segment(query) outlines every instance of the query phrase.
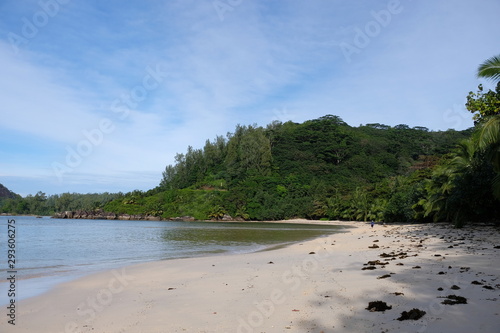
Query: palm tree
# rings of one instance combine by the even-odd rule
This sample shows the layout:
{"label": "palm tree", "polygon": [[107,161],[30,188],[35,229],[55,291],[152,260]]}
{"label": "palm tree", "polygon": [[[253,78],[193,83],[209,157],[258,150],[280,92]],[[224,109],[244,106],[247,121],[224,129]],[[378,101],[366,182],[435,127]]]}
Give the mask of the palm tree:
{"label": "palm tree", "polygon": [[479,161],[475,158],[476,152],[476,141],[473,137],[458,143],[457,151],[453,153],[453,157],[445,164],[440,165],[435,168],[432,174],[432,179],[427,181],[426,186],[427,197],[419,201],[419,205],[425,209],[424,217],[432,217],[434,221],[453,221],[456,227],[461,227],[464,222],[464,217],[461,205],[453,201],[460,193],[456,191],[458,179],[468,173],[474,173]]}
{"label": "palm tree", "polygon": [[486,152],[486,155],[492,164],[496,175],[492,182],[493,195],[500,201],[500,115],[496,115],[490,117],[486,122],[482,123],[479,131],[478,140],[478,144],[479,148]]}
{"label": "palm tree", "polygon": [[496,172],[500,172],[500,115],[496,115],[489,118],[485,123],[481,124],[478,141],[479,148],[484,150],[488,150],[489,156],[494,168]]}
{"label": "palm tree", "polygon": [[[488,156],[497,174],[493,181],[493,192],[496,198],[500,200],[500,114],[496,114],[489,117],[486,121],[481,124],[479,138],[478,142],[479,148],[488,152]],[[488,59],[479,66],[477,72],[477,76],[480,78],[485,78],[497,81],[497,91],[500,91],[500,55],[496,55]]]}
{"label": "palm tree", "polygon": [[222,219],[226,213],[225,208],[219,205],[216,205],[211,208],[211,209],[208,216],[212,219],[217,220],[217,221]]}
{"label": "palm tree", "polygon": [[478,68],[477,72],[477,76],[480,78],[486,78],[491,79],[495,81],[497,80],[500,81],[500,55],[498,55],[490,58],[483,62]]}

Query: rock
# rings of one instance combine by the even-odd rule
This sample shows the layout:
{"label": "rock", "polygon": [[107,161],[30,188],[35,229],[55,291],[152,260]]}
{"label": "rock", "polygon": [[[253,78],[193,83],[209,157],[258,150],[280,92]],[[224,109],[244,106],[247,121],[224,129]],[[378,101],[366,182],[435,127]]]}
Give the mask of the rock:
{"label": "rock", "polygon": [[[53,214],[53,218],[91,219],[120,220],[145,220],[160,221],[162,217],[152,216],[121,214],[117,214],[110,212],[106,212],[101,209],[95,209],[97,210],[88,211],[82,210],[61,212]],[[182,217],[178,220],[193,220],[194,222],[194,217]]]}
{"label": "rock", "polygon": [[195,221],[195,218],[191,216],[183,216],[181,217],[177,217],[171,218],[168,220],[175,221]]}

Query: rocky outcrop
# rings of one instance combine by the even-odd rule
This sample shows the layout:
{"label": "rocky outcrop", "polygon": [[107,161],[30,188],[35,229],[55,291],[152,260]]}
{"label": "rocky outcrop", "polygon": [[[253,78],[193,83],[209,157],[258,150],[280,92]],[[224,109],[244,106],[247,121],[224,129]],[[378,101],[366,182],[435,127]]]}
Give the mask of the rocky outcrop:
{"label": "rocky outcrop", "polygon": [[243,218],[241,217],[232,217],[231,215],[225,214],[220,218],[213,218],[209,221],[218,222],[243,222],[247,221]]}
{"label": "rocky outcrop", "polygon": [[171,218],[168,220],[173,221],[195,221],[195,218],[191,216],[183,216],[181,217],[177,217]]}
{"label": "rocky outcrop", "polygon": [[[160,221],[163,219],[160,216],[146,215],[116,214],[111,212],[107,212],[100,210],[87,211],[83,210],[71,211],[67,211],[56,213],[51,218],[66,219],[89,219],[112,220],[139,220],[156,221]],[[167,219],[173,221],[195,221],[195,218],[191,216],[183,216]]]}

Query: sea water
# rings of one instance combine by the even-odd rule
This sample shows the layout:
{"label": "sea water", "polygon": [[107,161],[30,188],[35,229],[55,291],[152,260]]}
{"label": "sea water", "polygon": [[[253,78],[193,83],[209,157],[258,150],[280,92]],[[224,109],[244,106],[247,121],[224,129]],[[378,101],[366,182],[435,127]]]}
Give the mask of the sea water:
{"label": "sea water", "polygon": [[[10,271],[16,271],[16,296],[18,300],[41,294],[57,284],[94,272],[142,262],[237,253],[247,253],[265,250],[342,231],[343,227],[326,225],[271,223],[227,222],[193,222],[147,221],[91,220],[77,219],[73,220],[29,217],[23,216],[0,216],[0,304],[7,304]],[[15,239],[10,241],[14,246],[14,266],[9,267],[8,250],[13,248],[9,240],[14,234]]]}

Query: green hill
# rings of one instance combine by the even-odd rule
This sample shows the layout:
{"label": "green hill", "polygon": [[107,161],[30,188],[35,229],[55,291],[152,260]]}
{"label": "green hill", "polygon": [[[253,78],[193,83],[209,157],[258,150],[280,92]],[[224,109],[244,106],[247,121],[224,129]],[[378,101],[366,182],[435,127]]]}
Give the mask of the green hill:
{"label": "green hill", "polygon": [[176,155],[174,164],[166,167],[160,187],[146,193],[134,192],[124,199],[110,202],[103,209],[118,213],[159,215],[164,218],[179,216],[193,216],[198,219],[220,218],[225,214],[241,219],[264,220],[286,219],[295,217],[344,219],[415,220],[418,212],[409,207],[417,202],[409,202],[410,198],[398,198],[398,189],[406,188],[416,197],[417,184],[422,187],[421,180],[430,177],[431,169],[462,140],[470,136],[471,131],[457,131],[453,130],[434,132],[422,127],[409,128],[406,124],[393,127],[380,124],[370,124],[353,128],[336,116],[327,115],[301,124],[290,122],[284,123],[274,122],[265,127],[238,125],[233,133],[217,137],[212,141],[207,140],[203,148],[195,149],[189,146],[186,153]]}
{"label": "green hill", "polygon": [[21,196],[13,192],[6,187],[2,184],[0,184],[0,213],[12,213],[16,212],[12,205],[15,201],[16,203],[22,200]]}
{"label": "green hill", "polygon": [[11,191],[2,184],[0,184],[0,200],[5,199],[13,199],[17,197],[17,195],[13,192]]}
{"label": "green hill", "polygon": [[0,201],[0,212],[24,214],[52,214],[63,211],[84,211],[76,216],[113,216],[126,213],[136,218],[147,216],[158,218],[192,217],[200,219],[277,220],[295,218],[392,221],[453,221],[458,224],[464,221],[497,221],[500,214],[498,202],[493,195],[492,186],[495,172],[488,158],[489,153],[474,146],[474,129],[462,131],[431,131],[423,127],[410,127],[406,125],[389,126],[381,124],[368,124],[357,127],[350,126],[337,116],[329,115],[303,123],[273,122],[265,127],[237,125],[233,133],[207,141],[202,148],[188,147],[186,152],[175,155],[175,164],[166,166],[159,186],[146,192],[87,194],[68,193],[46,196],[42,191],[33,196],[10,198]]}

